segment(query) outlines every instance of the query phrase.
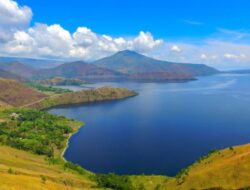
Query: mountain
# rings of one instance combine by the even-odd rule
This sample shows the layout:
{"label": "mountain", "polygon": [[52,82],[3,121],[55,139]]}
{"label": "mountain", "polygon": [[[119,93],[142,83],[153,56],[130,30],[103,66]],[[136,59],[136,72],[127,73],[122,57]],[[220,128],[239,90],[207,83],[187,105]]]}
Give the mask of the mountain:
{"label": "mountain", "polygon": [[250,69],[247,69],[243,70],[236,70],[224,72],[227,73],[240,74],[250,74]]}
{"label": "mountain", "polygon": [[86,80],[110,80],[119,79],[125,77],[125,75],[121,73],[105,68],[101,68],[93,64],[89,64],[81,61],[76,61],[78,62],[67,63],[63,64],[51,69],[46,69],[40,70],[36,77],[36,78],[41,79],[45,79],[55,77],[76,78]]}
{"label": "mountain", "polygon": [[33,68],[22,63],[16,62],[0,62],[0,69],[8,72],[18,76],[22,78],[28,79],[29,78],[30,78],[37,74],[36,73],[37,71]]}
{"label": "mountain", "polygon": [[13,62],[17,62],[22,63],[28,66],[30,66],[37,69],[50,68],[56,67],[57,66],[61,64],[63,64],[63,62],[59,60],[42,59],[25,58],[19,57],[0,57],[0,62],[4,62],[6,63]]}
{"label": "mountain", "polygon": [[159,78],[160,79],[181,79],[190,78],[198,76],[209,75],[218,73],[219,71],[211,67],[207,66],[203,64],[197,64],[177,63],[158,60],[142,55],[133,51],[125,50],[126,51],[121,51],[111,56],[98,60],[92,63],[100,67],[114,70],[121,73],[128,74],[133,78],[140,78],[140,77],[144,78],[155,79]]}
{"label": "mountain", "polygon": [[78,61],[61,64],[58,67],[38,69],[19,62],[0,62],[0,69],[7,71],[22,78],[39,80],[48,79],[56,77],[75,78],[87,81],[120,81],[124,80],[141,81],[181,81],[192,80],[199,76],[209,75],[219,73],[216,69],[203,64],[199,64],[177,63],[157,60],[129,50],[125,50],[108,57],[96,61],[92,63],[86,63],[82,61]]}
{"label": "mountain", "polygon": [[17,75],[11,73],[7,71],[0,69],[0,78],[8,79],[21,80],[25,80],[23,78]]}

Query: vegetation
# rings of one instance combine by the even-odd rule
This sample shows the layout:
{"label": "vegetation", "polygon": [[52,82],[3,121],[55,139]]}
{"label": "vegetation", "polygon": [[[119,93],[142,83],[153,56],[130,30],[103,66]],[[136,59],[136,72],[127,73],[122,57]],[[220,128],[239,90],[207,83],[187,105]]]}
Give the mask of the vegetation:
{"label": "vegetation", "polygon": [[39,81],[40,84],[47,85],[76,85],[76,86],[84,84],[88,84],[88,82],[80,80],[81,79],[73,78],[67,78],[59,77],[55,77],[51,79],[43,80]]}
{"label": "vegetation", "polygon": [[131,181],[129,177],[130,176],[127,176],[117,175],[113,173],[109,173],[111,174],[96,174],[96,175],[95,179],[98,185],[98,187],[107,188],[109,188],[117,190],[135,190],[134,186],[133,186]]}
{"label": "vegetation", "polygon": [[126,89],[120,88],[107,87],[104,87],[100,88],[80,91],[69,93],[60,94],[43,99],[43,101],[35,102],[34,104],[30,104],[28,107],[40,109],[43,109],[55,106],[64,105],[74,104],[87,103],[94,102],[111,100],[120,99],[137,95],[138,94],[134,92]]}
{"label": "vegetation", "polygon": [[35,82],[30,82],[26,84],[28,85],[28,86],[32,88],[34,88],[42,92],[52,92],[58,94],[72,92],[71,90],[59,88],[53,87],[50,85],[45,85]]}
{"label": "vegetation", "polygon": [[0,146],[0,185],[0,190],[65,190],[83,190],[95,189],[96,183],[89,178],[94,175],[88,172],[83,175],[81,175],[74,171],[69,169],[65,170],[63,163],[54,164],[50,164],[45,156],[39,155],[34,154],[26,151],[19,150],[6,146]]}
{"label": "vegetation", "polygon": [[20,149],[30,151],[36,154],[45,155],[53,157],[56,150],[62,150],[64,147],[66,142],[69,135],[74,130],[69,126],[73,121],[66,118],[62,116],[55,116],[48,113],[36,110],[28,109],[19,109],[13,108],[5,111],[6,117],[10,119],[5,122],[0,123],[0,142],[3,144]]}
{"label": "vegetation", "polygon": [[4,89],[5,90],[0,90],[0,101],[5,104],[7,105],[16,106],[20,106],[20,107],[28,104],[32,102],[36,102],[41,100],[47,97],[48,95],[45,94],[37,91],[31,88],[30,88],[23,84],[14,80],[0,79],[0,89]]}
{"label": "vegetation", "polygon": [[79,174],[83,174],[82,175],[86,173],[86,172],[80,165],[72,163],[73,162],[67,161],[64,165],[65,169],[70,169],[75,171],[79,173]]}

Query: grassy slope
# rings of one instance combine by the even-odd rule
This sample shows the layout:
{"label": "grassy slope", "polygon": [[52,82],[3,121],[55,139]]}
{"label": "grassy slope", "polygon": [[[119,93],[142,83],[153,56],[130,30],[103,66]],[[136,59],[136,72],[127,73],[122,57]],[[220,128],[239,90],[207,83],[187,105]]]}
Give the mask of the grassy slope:
{"label": "grassy slope", "polygon": [[236,189],[250,187],[250,144],[239,146],[232,149],[228,148],[214,153],[207,158],[203,160],[199,163],[196,163],[189,168],[188,174],[185,178],[183,184],[179,185],[176,185],[176,181],[172,181],[171,183],[166,183],[165,186],[166,189],[205,189],[215,187],[220,187],[226,189]]}
{"label": "grassy slope", "polygon": [[187,174],[182,175],[180,178],[169,178],[161,176],[131,176],[131,179],[138,189],[140,184],[144,184],[144,187],[148,190],[155,189],[157,185],[161,187],[160,189],[169,190],[185,190],[194,189],[198,190],[207,189],[224,189],[228,190],[233,189],[250,189],[250,144],[233,147],[233,149],[229,148],[216,152],[198,162],[195,163],[187,169]]}
{"label": "grassy slope", "polygon": [[[50,165],[46,160],[44,156],[40,156],[27,152],[15,149],[5,146],[0,146],[0,185],[0,190],[7,190],[11,189],[16,190],[22,189],[29,190],[43,189],[54,190],[61,189],[59,190],[80,189],[91,189],[91,187],[95,185],[89,178],[87,175],[83,176],[73,172],[69,170],[64,170],[63,166],[58,164],[56,165]],[[44,182],[42,178],[46,179]]]}
{"label": "grassy slope", "polygon": [[23,84],[17,81],[13,80],[1,79],[0,77],[0,89],[2,89],[0,92],[0,101],[13,106],[22,106],[31,102],[34,102],[42,99],[44,98],[48,96],[44,94],[33,89],[29,88]]}
{"label": "grassy slope", "polygon": [[102,88],[87,90],[69,93],[65,93],[56,95],[53,95],[49,97],[44,99],[43,101],[35,103],[36,104],[31,104],[27,107],[33,108],[42,109],[55,106],[71,104],[87,103],[91,102],[104,101],[111,100],[120,99],[137,95],[135,92],[126,89],[120,88],[106,87],[102,87]]}

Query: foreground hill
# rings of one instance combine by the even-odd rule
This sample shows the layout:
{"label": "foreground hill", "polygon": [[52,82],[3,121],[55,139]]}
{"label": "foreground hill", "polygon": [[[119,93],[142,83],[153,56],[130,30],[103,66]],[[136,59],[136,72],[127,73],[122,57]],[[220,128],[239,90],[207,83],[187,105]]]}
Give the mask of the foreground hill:
{"label": "foreground hill", "polygon": [[167,190],[170,189],[216,189],[220,190],[239,189],[250,189],[250,144],[245,145],[232,147],[219,151],[215,151],[197,161],[197,162],[188,168],[184,170],[174,179],[165,182],[162,187]]}
{"label": "foreground hill", "polygon": [[0,159],[0,190],[40,190],[65,190],[96,189],[91,187],[96,185],[95,183],[89,179],[87,175],[82,176],[73,171],[69,170],[70,169],[65,170],[63,166],[59,164],[55,165],[50,164],[46,159],[46,157],[33,154],[28,152],[15,149],[5,146],[0,146],[0,152],[1,150]]}
{"label": "foreground hill", "polygon": [[74,92],[67,90],[39,85],[31,83],[26,84],[26,85],[14,80],[0,79],[0,89],[2,89],[0,92],[0,104],[2,108],[7,105],[17,107],[28,107],[41,109],[61,105],[76,104],[94,102],[112,100],[125,98],[137,95],[136,92],[121,88],[105,87],[94,89],[80,91]]}
{"label": "foreground hill", "polygon": [[245,145],[237,146],[218,151],[214,151],[205,156],[201,158],[196,162],[194,164],[183,170],[175,177],[170,178],[162,176],[143,176],[145,175],[131,176],[130,178],[134,186],[138,188],[143,185],[146,190],[193,190],[191,189],[198,190],[250,190],[250,144]]}
{"label": "foreground hill", "polygon": [[121,88],[105,87],[101,87],[101,88],[86,90],[74,92],[58,94],[58,95],[51,96],[46,98],[41,101],[36,102],[28,104],[26,107],[33,108],[42,109],[57,106],[75,104],[89,103],[94,102],[98,102],[112,100],[123,99],[129,97],[136,96],[137,94],[136,92]]}
{"label": "foreground hill", "polygon": [[1,88],[0,95],[0,101],[12,106],[23,106],[30,103],[31,102],[35,102],[47,97],[47,95],[43,93],[37,91],[31,88],[30,88],[23,84],[19,82],[14,80],[0,79],[0,90]]}
{"label": "foreground hill", "polygon": [[177,78],[175,79],[191,78],[197,76],[209,75],[218,73],[219,72],[215,69],[202,64],[196,64],[176,63],[164,61],[157,60],[137,53],[129,50],[125,50],[117,53],[111,56],[95,61],[94,64],[99,66],[105,68],[111,69],[122,73],[131,75],[132,78],[140,78],[141,75],[145,79],[147,75],[151,78],[160,79],[172,79]]}

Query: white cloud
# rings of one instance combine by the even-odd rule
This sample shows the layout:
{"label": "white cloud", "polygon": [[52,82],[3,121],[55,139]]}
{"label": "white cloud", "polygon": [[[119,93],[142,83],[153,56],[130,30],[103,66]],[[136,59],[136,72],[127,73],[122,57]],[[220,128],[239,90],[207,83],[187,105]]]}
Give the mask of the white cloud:
{"label": "white cloud", "polygon": [[182,51],[182,50],[179,46],[175,45],[173,45],[170,50],[174,52],[177,52],[178,53]]}
{"label": "white cloud", "polygon": [[238,56],[233,54],[227,53],[225,53],[224,56],[225,58],[230,59],[237,59],[238,57]]}
{"label": "white cloud", "polygon": [[225,53],[224,56],[227,60],[228,59],[238,60],[247,58],[248,57],[244,54],[243,53],[239,55],[229,53]]}
{"label": "white cloud", "polygon": [[149,33],[145,32],[141,32],[137,37],[133,38],[126,39],[122,37],[114,38],[110,36],[106,35],[100,35],[92,31],[88,28],[84,27],[80,27],[72,34],[57,24],[51,25],[49,26],[45,24],[37,24],[33,27],[28,28],[25,30],[18,30],[14,32],[12,38],[7,42],[0,48],[0,52],[10,55],[21,56],[30,56],[34,55],[40,57],[48,57],[72,59],[80,59],[91,60],[99,58],[116,52],[121,50],[128,49],[134,50],[143,53],[147,53],[162,44],[162,40],[154,40],[153,36]]}
{"label": "white cloud", "polygon": [[132,46],[131,49],[136,50],[140,52],[147,52],[147,51],[152,49],[162,44],[163,42],[163,40],[155,40],[151,33],[147,32],[146,33],[142,31],[141,31],[138,36],[138,37],[135,38],[131,43]]}
{"label": "white cloud", "polygon": [[203,59],[207,59],[209,57],[207,55],[203,53],[204,54],[201,54],[200,58]]}
{"label": "white cloud", "polygon": [[4,41],[8,40],[11,36],[10,34],[14,31],[19,30],[17,29],[22,29],[28,26],[31,20],[32,16],[32,12],[30,8],[26,6],[19,6],[16,1],[10,0],[0,0],[0,41]]}
{"label": "white cloud", "polygon": [[[76,59],[91,60],[98,59],[102,57],[107,56],[116,52],[127,49],[136,51],[159,59],[179,62],[200,63],[204,63],[212,66],[221,68],[244,67],[250,67],[250,33],[245,31],[234,31],[223,29],[219,29],[217,33],[207,38],[196,40],[179,42],[173,41],[167,41],[160,39],[155,39],[151,33],[142,31],[136,36],[132,37],[125,37],[123,36],[115,37],[105,34],[99,34],[86,27],[78,27],[75,32],[71,33],[58,24],[49,25],[45,24],[36,24],[30,27],[30,22],[32,18],[32,12],[30,8],[26,6],[21,6],[12,0],[0,0],[0,53],[1,55],[49,58]],[[188,24],[203,24],[193,22]]]}

